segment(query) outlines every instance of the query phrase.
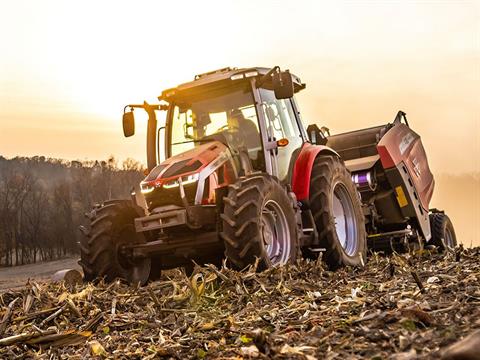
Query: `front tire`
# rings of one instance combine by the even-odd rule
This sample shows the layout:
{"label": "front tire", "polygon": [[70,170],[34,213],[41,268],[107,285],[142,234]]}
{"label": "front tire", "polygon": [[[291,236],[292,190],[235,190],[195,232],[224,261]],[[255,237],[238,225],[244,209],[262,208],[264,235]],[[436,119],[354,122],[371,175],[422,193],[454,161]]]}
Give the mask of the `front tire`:
{"label": "front tire", "polygon": [[366,263],[366,235],[364,217],[361,202],[356,188],[351,179],[351,175],[341,160],[336,155],[318,155],[314,162],[311,175],[309,203],[319,236],[319,245],[326,249],[323,258],[329,267],[333,270],[345,265],[362,266]]}
{"label": "front tire", "polygon": [[138,210],[130,200],[113,200],[108,201],[92,210],[88,215],[91,221],[89,228],[83,228],[84,237],[80,241],[81,258],[79,262],[83,269],[85,281],[91,281],[103,277],[108,283],[121,278],[132,284],[139,284],[143,285],[147,282],[151,267],[151,258],[132,259],[122,252],[122,245],[146,242],[143,235],[135,232],[134,219],[140,215]]}
{"label": "front tire", "polygon": [[296,261],[299,250],[298,243],[297,207],[295,202],[282,185],[274,177],[264,174],[254,174],[237,179],[236,183],[229,187],[228,197],[224,197],[224,211],[221,216],[223,231],[220,236],[224,239],[226,257],[235,268],[242,269],[249,265],[254,264],[257,257],[259,261],[259,270]]}
{"label": "front tire", "polygon": [[431,234],[432,236],[429,242],[430,243],[436,246],[439,251],[442,252],[449,248],[451,249],[457,247],[457,241],[455,232],[453,224],[448,216],[445,213],[439,212],[437,213],[431,213],[429,217],[430,218]]}

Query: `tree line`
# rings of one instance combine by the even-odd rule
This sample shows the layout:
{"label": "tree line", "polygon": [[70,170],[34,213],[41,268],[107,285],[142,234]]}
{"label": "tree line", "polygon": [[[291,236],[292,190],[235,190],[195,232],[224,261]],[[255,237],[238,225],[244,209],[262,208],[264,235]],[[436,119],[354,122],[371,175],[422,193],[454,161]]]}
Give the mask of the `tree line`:
{"label": "tree line", "polygon": [[129,197],[132,187],[137,186],[142,178],[142,164],[132,159],[127,159],[120,164],[112,157],[105,161],[69,161],[38,156],[32,157],[17,157],[9,160],[0,155],[0,266],[12,266],[57,259],[78,252],[77,242],[82,235],[78,230],[78,226],[85,223],[84,214],[95,204],[108,199]]}

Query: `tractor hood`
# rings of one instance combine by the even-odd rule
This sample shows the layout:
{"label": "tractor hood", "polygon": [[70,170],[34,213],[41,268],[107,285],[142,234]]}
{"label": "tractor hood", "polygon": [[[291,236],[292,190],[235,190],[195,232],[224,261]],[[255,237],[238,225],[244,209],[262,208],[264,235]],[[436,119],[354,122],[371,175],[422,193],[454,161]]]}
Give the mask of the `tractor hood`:
{"label": "tractor hood", "polygon": [[196,146],[195,148],[169,158],[153,168],[146,178],[141,183],[142,193],[147,193],[152,191],[156,188],[164,187],[166,188],[179,186],[179,179],[185,185],[197,182],[201,171],[226,151],[227,147],[219,141],[213,141]]}

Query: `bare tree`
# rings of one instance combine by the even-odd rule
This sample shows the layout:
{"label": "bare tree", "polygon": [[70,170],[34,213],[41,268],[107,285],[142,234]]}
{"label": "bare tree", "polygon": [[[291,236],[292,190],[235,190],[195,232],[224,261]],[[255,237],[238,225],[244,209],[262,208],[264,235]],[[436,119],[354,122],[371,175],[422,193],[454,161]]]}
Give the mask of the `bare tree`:
{"label": "bare tree", "polygon": [[0,265],[10,266],[42,260],[51,260],[77,251],[76,244],[80,235],[76,228],[84,221],[83,214],[94,204],[110,198],[127,198],[132,186],[139,183],[142,177],[142,164],[132,159],[128,159],[122,163],[122,169],[118,168],[117,162],[113,156],[105,161],[70,162],[58,159],[52,159],[39,156],[28,158],[16,158],[9,160],[0,156]]}

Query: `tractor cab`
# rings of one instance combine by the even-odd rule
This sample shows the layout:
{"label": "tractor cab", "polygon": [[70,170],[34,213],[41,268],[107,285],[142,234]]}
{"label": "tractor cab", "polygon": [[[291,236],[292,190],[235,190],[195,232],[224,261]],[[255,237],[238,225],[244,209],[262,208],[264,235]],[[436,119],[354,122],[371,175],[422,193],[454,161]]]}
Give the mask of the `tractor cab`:
{"label": "tractor cab", "polygon": [[[266,172],[277,177],[284,182],[288,182],[292,169],[292,155],[307,139],[293,95],[305,87],[298,78],[287,71],[283,72],[277,66],[271,70],[264,68],[235,69],[227,68],[195,76],[195,80],[164,91],[158,99],[169,105],[130,105],[132,110],[136,107],[144,108],[149,115],[149,122],[147,138],[147,153],[149,173],[143,184],[147,191],[151,190],[152,180],[173,173],[166,170],[164,161],[157,165],[162,152],[170,165],[181,162],[187,165],[184,171],[174,172],[179,176],[185,175],[191,168],[184,157],[194,155],[197,148],[205,153],[205,144],[216,143],[226,147],[227,156],[233,158],[230,171],[238,175],[244,175],[256,171]],[[157,135],[163,133],[157,130],[155,113],[151,108],[167,110],[167,120],[164,129],[165,141],[160,141]],[[132,112],[126,112],[124,117],[133,119]],[[130,126],[129,122],[124,120],[124,125]],[[161,144],[165,145],[163,149],[159,149]]]}

